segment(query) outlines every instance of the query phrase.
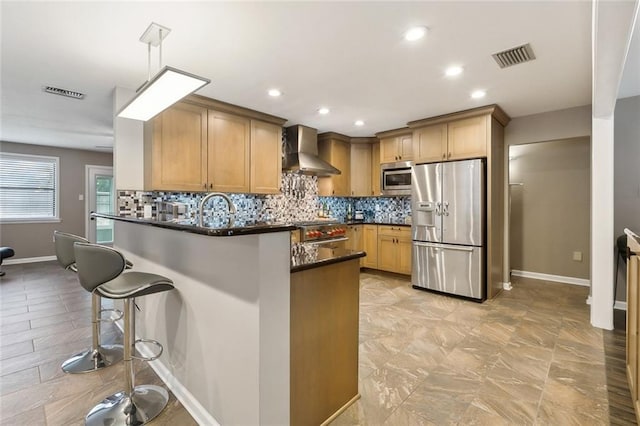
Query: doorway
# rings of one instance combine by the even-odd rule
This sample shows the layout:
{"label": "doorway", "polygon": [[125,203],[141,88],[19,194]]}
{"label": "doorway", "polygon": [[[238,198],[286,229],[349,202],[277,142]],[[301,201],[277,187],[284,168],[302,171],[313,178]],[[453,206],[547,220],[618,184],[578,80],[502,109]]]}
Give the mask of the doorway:
{"label": "doorway", "polygon": [[114,224],[112,220],[100,218],[90,218],[89,213],[94,212],[113,215],[115,211],[115,191],[112,167],[87,165],[86,170],[87,183],[86,186],[86,218],[85,229],[87,237],[90,242],[106,245],[112,245],[114,236]]}
{"label": "doorway", "polygon": [[588,137],[583,137],[509,146],[510,255],[512,275],[588,286],[590,274],[590,141]]}

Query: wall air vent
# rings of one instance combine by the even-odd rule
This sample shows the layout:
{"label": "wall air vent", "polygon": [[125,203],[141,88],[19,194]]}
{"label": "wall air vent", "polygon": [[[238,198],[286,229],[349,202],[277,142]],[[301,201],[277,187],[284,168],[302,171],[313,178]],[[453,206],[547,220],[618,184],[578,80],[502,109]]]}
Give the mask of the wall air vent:
{"label": "wall air vent", "polygon": [[535,59],[535,56],[531,47],[528,42],[527,44],[499,52],[492,55],[492,56],[501,68],[504,68],[519,64],[530,61]]}
{"label": "wall air vent", "polygon": [[51,86],[43,86],[43,91],[45,92],[63,96],[70,97],[76,99],[83,99],[85,95],[84,94],[79,92],[55,87]]}

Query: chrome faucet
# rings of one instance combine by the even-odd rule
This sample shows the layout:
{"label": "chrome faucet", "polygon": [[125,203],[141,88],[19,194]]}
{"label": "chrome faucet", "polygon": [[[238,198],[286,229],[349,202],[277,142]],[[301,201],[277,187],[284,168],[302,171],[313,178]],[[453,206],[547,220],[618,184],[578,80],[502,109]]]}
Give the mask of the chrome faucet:
{"label": "chrome faucet", "polygon": [[202,200],[199,205],[199,221],[198,223],[200,227],[204,227],[204,208],[207,201],[214,197],[218,196],[222,198],[227,202],[228,206],[228,212],[232,219],[235,214],[237,210],[232,201],[226,194],[222,193],[214,192],[215,193],[210,193],[205,196]]}

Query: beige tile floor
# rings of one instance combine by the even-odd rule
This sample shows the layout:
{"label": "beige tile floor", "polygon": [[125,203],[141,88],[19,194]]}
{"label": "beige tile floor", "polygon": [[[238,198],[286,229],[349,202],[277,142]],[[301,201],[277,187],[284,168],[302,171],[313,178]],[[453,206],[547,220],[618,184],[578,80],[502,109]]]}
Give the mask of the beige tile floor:
{"label": "beige tile floor", "polygon": [[479,424],[484,425],[516,424],[565,425],[610,424],[602,331],[589,325],[589,306],[585,304],[588,288],[526,279],[515,279],[514,289],[482,304],[414,290],[407,279],[364,272],[361,277],[360,384],[361,399],[334,421],[334,425],[368,424],[411,425]]}
{"label": "beige tile floor", "polygon": [[[364,272],[361,276],[360,384],[361,399],[338,418],[333,424],[404,425],[443,424],[579,424],[635,424],[626,404],[624,378],[617,380],[618,405],[627,417],[621,422],[610,422],[602,331],[590,327],[586,288],[529,280],[515,280],[513,290],[483,304],[413,290],[407,278]],[[98,401],[121,388],[122,365],[117,365],[96,374],[64,375],[58,367],[70,354],[90,345],[89,294],[80,288],[73,273],[61,270],[55,262],[4,266],[8,275],[0,279],[0,425],[81,425],[86,412]],[[196,423],[172,395],[168,408],[152,425],[191,425]],[[139,381],[159,384],[159,380],[150,368],[141,363]],[[119,340],[119,332],[106,328],[106,339]],[[619,334],[614,341],[621,346]]]}

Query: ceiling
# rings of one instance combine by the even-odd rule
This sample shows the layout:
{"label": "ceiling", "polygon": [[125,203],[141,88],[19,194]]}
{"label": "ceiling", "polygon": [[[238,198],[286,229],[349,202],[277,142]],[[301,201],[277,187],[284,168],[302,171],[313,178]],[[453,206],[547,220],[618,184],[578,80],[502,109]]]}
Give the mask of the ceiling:
{"label": "ceiling", "polygon": [[[591,103],[591,5],[590,1],[508,2],[218,2],[1,2],[2,80],[1,140],[88,149],[109,149],[113,144],[112,95],[115,86],[137,89],[147,78],[147,46],[137,40],[152,20],[173,30],[163,43],[163,63],[213,80],[199,94],[289,119],[288,124],[303,124],[325,131],[334,131],[351,136],[371,136],[376,132],[401,127],[409,121],[497,102],[512,118]],[[537,60],[501,70],[490,54],[530,42]],[[44,93],[41,89],[46,84],[85,93],[83,101]],[[403,32],[415,24],[429,27],[427,37],[412,43],[403,39]],[[445,67],[454,64],[464,66],[464,73],[456,78],[444,78]],[[470,97],[471,90],[486,89],[487,97],[477,100]],[[280,88],[284,95],[274,99],[266,94],[269,88]],[[152,50],[153,73],[157,72],[157,49]],[[323,116],[316,113],[321,105],[332,110]],[[353,125],[357,118],[366,122],[362,127]]]}

